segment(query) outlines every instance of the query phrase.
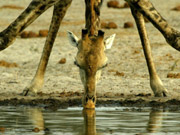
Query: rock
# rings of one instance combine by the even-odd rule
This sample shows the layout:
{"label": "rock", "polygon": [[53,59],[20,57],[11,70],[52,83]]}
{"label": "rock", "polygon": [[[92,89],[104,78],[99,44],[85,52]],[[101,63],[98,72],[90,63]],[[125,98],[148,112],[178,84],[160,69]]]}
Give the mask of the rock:
{"label": "rock", "polygon": [[101,28],[107,28],[107,23],[105,22],[101,22]]}
{"label": "rock", "polygon": [[24,31],[20,34],[21,39],[22,38],[28,38],[28,33],[30,32]]}
{"label": "rock", "polygon": [[39,30],[39,37],[47,37],[48,33],[48,30]]}
{"label": "rock", "polygon": [[167,76],[167,78],[180,78],[180,73],[168,73]]}
{"label": "rock", "polygon": [[32,31],[29,31],[28,35],[28,39],[29,38],[39,37],[40,36],[36,33]]}
{"label": "rock", "polygon": [[38,37],[40,36],[36,33],[32,31],[25,31],[20,34],[21,38],[31,38]]}
{"label": "rock", "polygon": [[118,27],[116,23],[112,22],[107,22],[109,23],[103,22],[101,24],[101,28],[108,29],[117,29]]}
{"label": "rock", "polygon": [[57,63],[61,64],[65,64],[66,62],[66,58],[63,58]]}
{"label": "rock", "polygon": [[19,66],[15,63],[10,63],[3,60],[0,60],[0,66],[6,67],[9,68],[17,67]]}
{"label": "rock", "polygon": [[123,76],[126,75],[122,72],[116,71],[115,76]]}
{"label": "rock", "polygon": [[129,8],[129,4],[126,2],[122,5],[120,5],[118,1],[114,0],[107,2],[107,7],[112,8]]}
{"label": "rock", "polygon": [[117,29],[117,27],[118,27],[116,23],[112,22],[110,22],[107,24],[107,28],[110,29]]}
{"label": "rock", "polygon": [[180,11],[180,5],[177,6],[171,9],[172,10],[176,11]]}
{"label": "rock", "polygon": [[134,26],[132,22],[125,22],[124,24],[124,28],[133,28]]}
{"label": "rock", "polygon": [[107,1],[107,6],[110,8],[119,8],[119,2],[115,0],[113,0],[108,2]]}
{"label": "rock", "polygon": [[40,129],[38,128],[35,128],[31,131],[38,133],[36,132],[40,132]]}

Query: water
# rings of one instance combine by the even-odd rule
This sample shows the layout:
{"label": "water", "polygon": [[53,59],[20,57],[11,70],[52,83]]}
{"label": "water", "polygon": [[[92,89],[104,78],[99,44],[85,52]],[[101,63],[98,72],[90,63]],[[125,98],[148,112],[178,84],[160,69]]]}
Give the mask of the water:
{"label": "water", "polygon": [[164,111],[163,109],[155,110],[151,108],[142,108],[144,109],[134,108],[113,107],[103,108],[97,108],[96,111],[90,110],[82,111],[82,108],[78,108],[58,109],[57,111],[47,110],[42,108],[22,107],[14,107],[10,106],[6,107],[2,106],[0,108],[0,135],[135,135],[145,135],[143,134],[152,135],[166,135],[180,134],[180,111],[172,112]]}

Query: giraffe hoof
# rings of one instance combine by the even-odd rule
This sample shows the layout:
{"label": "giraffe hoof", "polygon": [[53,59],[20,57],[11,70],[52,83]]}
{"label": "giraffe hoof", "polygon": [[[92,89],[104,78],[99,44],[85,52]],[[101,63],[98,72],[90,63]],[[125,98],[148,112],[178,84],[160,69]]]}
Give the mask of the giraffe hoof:
{"label": "giraffe hoof", "polygon": [[168,94],[168,90],[164,87],[162,82],[158,76],[157,76],[154,78],[150,79],[150,85],[155,97],[166,97],[170,94]]}
{"label": "giraffe hoof", "polygon": [[162,90],[153,94],[155,94],[155,97],[168,97],[168,91],[165,89]]}
{"label": "giraffe hoof", "polygon": [[36,96],[38,94],[32,90],[28,89],[30,88],[25,88],[21,94],[19,95],[26,96]]}
{"label": "giraffe hoof", "polygon": [[163,96],[164,97],[168,97],[168,93],[167,90],[162,92]]}

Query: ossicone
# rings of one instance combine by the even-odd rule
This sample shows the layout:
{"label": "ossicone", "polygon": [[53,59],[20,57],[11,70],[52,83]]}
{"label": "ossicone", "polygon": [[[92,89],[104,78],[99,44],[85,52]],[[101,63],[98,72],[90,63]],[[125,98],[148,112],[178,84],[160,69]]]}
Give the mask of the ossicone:
{"label": "ossicone", "polygon": [[104,33],[101,29],[100,31],[99,29],[98,34],[99,39],[100,37],[103,38],[104,38]]}
{"label": "ossicone", "polygon": [[82,29],[82,39],[84,39],[88,37],[88,30],[86,29]]}

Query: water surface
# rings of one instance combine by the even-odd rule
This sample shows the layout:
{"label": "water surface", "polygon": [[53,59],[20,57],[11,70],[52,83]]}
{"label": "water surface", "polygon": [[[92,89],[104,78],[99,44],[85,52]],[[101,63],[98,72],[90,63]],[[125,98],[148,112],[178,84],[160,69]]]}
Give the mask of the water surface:
{"label": "water surface", "polygon": [[83,111],[82,108],[77,108],[59,109],[55,111],[51,110],[47,110],[42,108],[22,107],[16,107],[10,106],[6,107],[1,105],[0,112],[0,135],[62,135],[120,135],[118,134],[125,135],[143,134],[154,135],[161,135],[168,134],[166,135],[180,134],[180,111],[173,112],[165,111],[162,109],[155,110],[152,108],[136,108],[128,107],[130,108],[120,107],[110,107],[96,108],[96,110],[89,110]]}

